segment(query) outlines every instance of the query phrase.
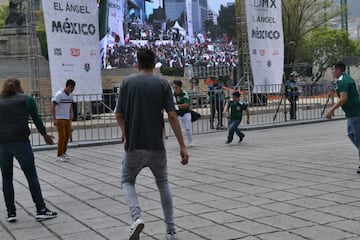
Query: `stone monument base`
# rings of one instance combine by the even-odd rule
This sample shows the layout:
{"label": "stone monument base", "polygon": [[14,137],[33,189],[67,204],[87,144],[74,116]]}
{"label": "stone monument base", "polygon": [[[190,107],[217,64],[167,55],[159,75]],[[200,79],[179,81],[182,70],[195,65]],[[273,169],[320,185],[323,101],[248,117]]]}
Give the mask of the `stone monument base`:
{"label": "stone monument base", "polygon": [[26,58],[29,56],[27,31],[26,27],[5,27],[1,29],[0,30],[0,58]]}

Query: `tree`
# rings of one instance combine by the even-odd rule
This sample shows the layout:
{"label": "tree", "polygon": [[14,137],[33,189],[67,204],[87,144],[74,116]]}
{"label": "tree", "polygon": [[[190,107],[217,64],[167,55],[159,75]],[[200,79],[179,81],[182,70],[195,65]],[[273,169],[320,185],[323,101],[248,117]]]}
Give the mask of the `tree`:
{"label": "tree", "polygon": [[207,36],[212,38],[210,39],[217,39],[221,38],[220,30],[217,24],[216,26],[212,20],[205,20],[204,25],[206,33],[210,33],[210,36]]}
{"label": "tree", "polygon": [[349,38],[349,34],[347,32],[328,28],[324,27],[313,30],[310,36],[304,38],[306,45],[305,51],[311,60],[313,64],[317,69],[316,73],[312,77],[311,81],[314,82],[318,81],[324,74],[327,69],[335,62],[339,60],[344,57],[355,56],[359,55],[359,51],[358,45],[354,41]]}
{"label": "tree", "polygon": [[5,21],[7,17],[9,14],[9,9],[8,5],[1,5],[0,8],[0,27],[6,26],[5,25]]}
{"label": "tree", "polygon": [[304,37],[306,36],[314,30],[324,26],[327,22],[330,19],[340,15],[345,9],[332,9],[333,4],[333,0],[316,0],[318,1],[310,0],[287,0],[282,2],[282,9],[283,23],[285,47],[285,64],[293,64],[297,62],[297,54],[302,50],[304,42],[303,41]]}
{"label": "tree", "polygon": [[225,7],[221,5],[221,10],[220,8],[218,19],[217,17],[219,29],[222,30],[222,33],[227,35],[230,38],[228,39],[232,39],[236,37],[236,24],[235,9],[235,5],[229,6],[230,7]]}

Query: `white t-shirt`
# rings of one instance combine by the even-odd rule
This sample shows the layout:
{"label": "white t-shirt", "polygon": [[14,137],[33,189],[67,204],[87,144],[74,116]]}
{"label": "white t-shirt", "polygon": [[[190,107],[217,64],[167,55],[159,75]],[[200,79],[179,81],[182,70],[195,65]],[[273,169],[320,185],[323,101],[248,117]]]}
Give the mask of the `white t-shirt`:
{"label": "white t-shirt", "polygon": [[59,90],[55,95],[52,101],[56,103],[55,111],[55,115],[56,119],[71,119],[70,110],[71,106],[72,108],[73,98],[73,93],[70,93],[69,95],[65,93],[64,88],[63,90]]}

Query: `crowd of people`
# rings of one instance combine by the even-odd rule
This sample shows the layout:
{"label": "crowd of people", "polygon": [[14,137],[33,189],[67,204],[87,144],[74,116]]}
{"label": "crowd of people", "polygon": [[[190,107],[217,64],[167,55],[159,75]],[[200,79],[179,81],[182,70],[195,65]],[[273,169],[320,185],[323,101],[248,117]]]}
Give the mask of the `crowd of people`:
{"label": "crowd of people", "polygon": [[156,68],[165,67],[174,67],[197,66],[237,66],[239,62],[237,50],[237,46],[230,43],[220,42],[207,42],[200,44],[182,44],[175,42],[164,43],[159,45],[155,43],[150,43],[148,41],[146,45],[136,44],[129,44],[122,46],[115,45],[107,47],[106,56],[104,66],[105,69],[118,68],[126,68],[133,67],[137,64],[137,60],[136,56],[137,50],[144,47],[154,51],[157,57],[156,64]]}

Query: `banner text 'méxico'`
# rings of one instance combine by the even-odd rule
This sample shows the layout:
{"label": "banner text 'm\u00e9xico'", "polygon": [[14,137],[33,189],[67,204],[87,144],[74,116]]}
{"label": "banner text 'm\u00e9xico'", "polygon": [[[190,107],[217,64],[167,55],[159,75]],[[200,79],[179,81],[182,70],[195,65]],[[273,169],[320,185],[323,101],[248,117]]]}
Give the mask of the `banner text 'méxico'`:
{"label": "banner text 'm\u00e9xico'", "polygon": [[79,23],[69,22],[67,17],[64,22],[58,21],[52,21],[52,32],[63,32],[68,34],[83,35],[94,35],[96,32],[96,27],[92,24],[83,23]]}

